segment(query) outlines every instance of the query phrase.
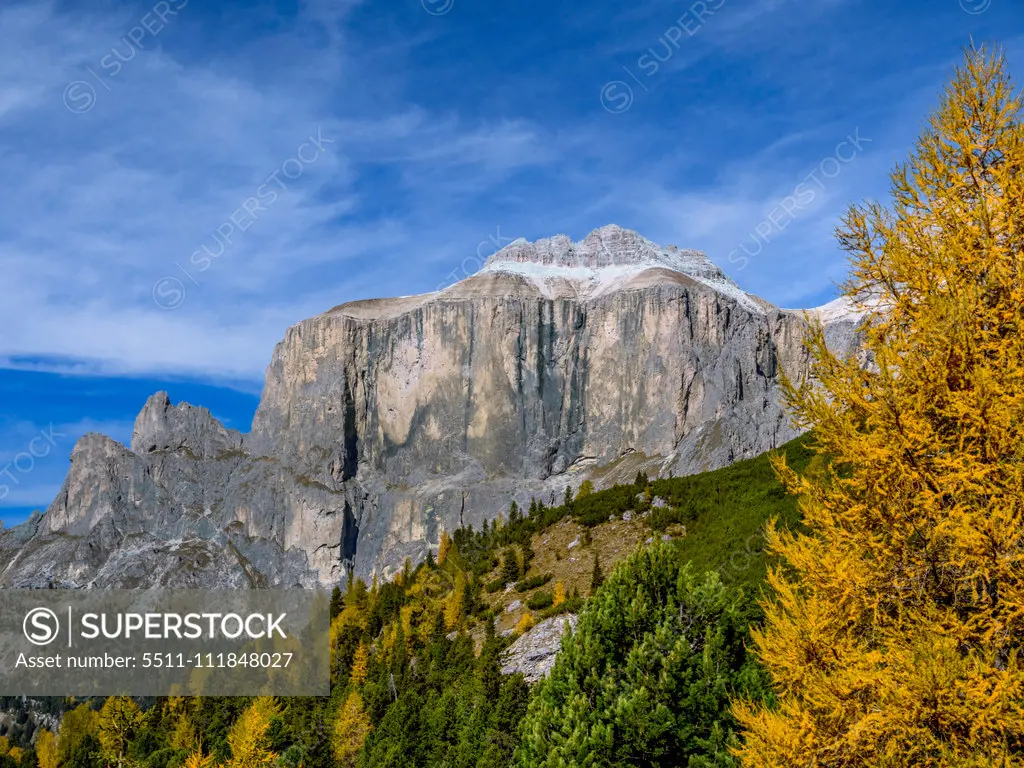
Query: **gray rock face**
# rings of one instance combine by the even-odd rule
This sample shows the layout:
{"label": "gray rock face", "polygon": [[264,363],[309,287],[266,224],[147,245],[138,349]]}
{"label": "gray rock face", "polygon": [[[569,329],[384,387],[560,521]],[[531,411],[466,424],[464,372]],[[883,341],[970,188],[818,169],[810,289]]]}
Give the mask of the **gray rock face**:
{"label": "gray rock face", "polygon": [[[493,256],[479,273],[437,294],[345,304],[290,328],[274,353],[251,434],[228,431],[204,409],[171,405],[164,393],[151,398],[137,419],[130,451],[100,436],[86,436],[76,448],[64,489],[41,520],[0,535],[0,584],[146,582],[240,584],[338,583],[349,566],[361,575],[394,573],[406,557],[420,558],[439,541],[441,530],[484,523],[516,499],[522,507],[533,496],[548,500],[603,466],[607,483],[637,472],[690,474],[756,455],[795,437],[778,398],[781,372],[797,379],[807,373],[804,313],[779,309],[742,291],[701,253],[657,246],[633,232],[606,226],[577,244],[562,236],[531,243],[517,241]],[[857,315],[835,301],[818,311],[835,350],[854,351]]]}
{"label": "gray rock face", "polygon": [[532,684],[546,677],[554,665],[566,628],[571,633],[575,630],[578,618],[575,614],[563,614],[543,621],[516,640],[502,655],[502,673],[506,675],[522,673],[526,682]]}
{"label": "gray rock face", "polygon": [[240,453],[242,446],[242,434],[227,429],[214,419],[207,409],[184,404],[172,408],[167,393],[161,392],[151,397],[136,420],[131,443],[131,451],[141,456],[158,452],[178,451],[199,459],[217,458]]}

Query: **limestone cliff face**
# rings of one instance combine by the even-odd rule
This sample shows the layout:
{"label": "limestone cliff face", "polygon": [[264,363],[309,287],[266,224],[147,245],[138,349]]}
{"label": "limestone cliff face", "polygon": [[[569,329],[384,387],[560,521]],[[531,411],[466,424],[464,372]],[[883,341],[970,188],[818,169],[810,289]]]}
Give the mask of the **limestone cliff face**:
{"label": "limestone cliff face", "polygon": [[[151,398],[137,421],[130,451],[92,435],[77,447],[66,485],[27,543],[0,548],[15,553],[0,578],[10,584],[37,569],[24,566],[25,551],[58,549],[55,579],[93,580],[115,566],[66,568],[61,564],[90,537],[109,531],[99,549],[118,561],[126,547],[110,538],[136,536],[221,553],[210,578],[217,582],[338,582],[345,567],[389,573],[407,556],[422,558],[444,529],[481,524],[515,499],[548,498],[592,475],[605,485],[644,469],[651,473],[694,473],[758,454],[795,436],[779,402],[779,374],[801,377],[807,370],[804,314],[780,309],[743,292],[701,253],[657,246],[634,233],[607,226],[577,244],[562,236],[533,243],[518,241],[492,257],[482,271],[440,293],[346,304],[290,328],[268,367],[264,393],[250,435],[227,431],[203,409],[171,405],[164,394]],[[835,302],[821,312],[832,345],[846,354],[854,349],[856,317]],[[159,557],[147,549],[146,560],[166,580],[185,579],[170,550]],[[202,581],[210,569],[189,569],[189,578]]]}

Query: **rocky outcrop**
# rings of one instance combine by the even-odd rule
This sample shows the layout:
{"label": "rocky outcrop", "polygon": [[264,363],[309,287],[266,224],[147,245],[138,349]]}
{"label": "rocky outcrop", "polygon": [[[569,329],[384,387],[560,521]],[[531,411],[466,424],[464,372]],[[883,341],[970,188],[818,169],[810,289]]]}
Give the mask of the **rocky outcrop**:
{"label": "rocky outcrop", "polygon": [[521,673],[527,683],[533,684],[546,677],[554,665],[563,638],[567,630],[570,634],[575,630],[578,617],[574,614],[564,614],[544,620],[520,637],[501,654],[502,673],[506,675]]}
{"label": "rocky outcrop", "polygon": [[[337,583],[350,566],[361,574],[394,572],[406,557],[421,558],[445,529],[482,524],[515,499],[528,505],[531,495],[547,499],[601,469],[600,484],[630,478],[641,468],[650,474],[699,472],[759,454],[795,436],[779,401],[779,376],[807,374],[805,313],[780,309],[741,290],[701,253],[655,245],[633,232],[606,226],[577,244],[562,236],[536,242],[517,241],[493,256],[479,273],[443,291],[424,296],[348,303],[290,328],[274,352],[251,433],[244,435],[225,429],[204,409],[172,405],[165,394],[153,396],[138,417],[130,450],[96,435],[82,438],[60,496],[31,529],[0,534],[0,584],[145,582],[147,578],[168,583]],[[855,349],[856,312],[835,303],[817,311],[833,347],[845,353]]]}
{"label": "rocky outcrop", "polygon": [[207,409],[184,404],[173,407],[166,392],[161,392],[150,398],[136,420],[131,441],[132,453],[142,456],[159,452],[176,451],[198,459],[221,458],[240,453],[242,446],[242,434],[227,429],[214,419]]}

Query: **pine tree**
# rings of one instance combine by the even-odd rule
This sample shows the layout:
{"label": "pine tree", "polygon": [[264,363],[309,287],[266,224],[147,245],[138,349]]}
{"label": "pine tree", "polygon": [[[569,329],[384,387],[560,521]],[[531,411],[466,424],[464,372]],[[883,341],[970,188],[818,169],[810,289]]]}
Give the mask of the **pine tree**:
{"label": "pine tree", "polygon": [[587,479],[581,484],[577,492],[576,499],[578,500],[588,496],[594,492],[594,486],[591,480]]}
{"label": "pine tree", "polygon": [[473,579],[471,575],[465,587],[462,592],[460,608],[461,615],[466,617],[471,616],[474,612],[480,587],[479,582]]}
{"label": "pine tree", "polygon": [[369,599],[369,590],[364,580],[360,578],[353,580],[346,595],[345,602],[346,606],[362,611],[367,606]]}
{"label": "pine tree", "polygon": [[601,568],[599,554],[595,553],[591,579],[591,595],[604,583],[604,576]]}
{"label": "pine tree", "polygon": [[362,699],[357,691],[352,690],[339,711],[335,724],[333,738],[333,749],[338,765],[348,768],[356,766],[356,758],[362,748],[371,729],[371,721],[365,711]]}
{"label": "pine tree", "polygon": [[670,546],[660,542],[637,552],[611,574],[606,585],[582,610],[575,631],[564,638],[550,675],[536,686],[520,731],[522,740],[512,764],[521,768],[563,768],[569,766],[725,767],[734,765],[727,746],[734,743],[736,724],[729,710],[731,692],[763,693],[765,683],[745,654],[747,607],[740,593],[726,588],[714,573],[698,577],[689,566],[681,567]]}
{"label": "pine tree", "polygon": [[766,605],[766,625],[755,635],[757,651],[776,682],[778,707],[738,706],[737,713],[747,731],[741,757],[750,766],[944,766],[1019,765],[1024,759],[1024,460],[1024,135],[1019,94],[1012,88],[1002,55],[971,50],[908,160],[892,173],[892,208],[852,206],[837,236],[851,257],[852,275],[843,293],[869,314],[861,327],[870,368],[829,354],[819,325],[809,341],[817,384],[793,383],[786,392],[801,425],[814,428],[819,452],[832,461],[825,471],[799,477],[779,460],[776,465],[790,489],[800,494],[807,534],[770,530],[769,547],[784,560],[768,577],[777,599]]}
{"label": "pine tree", "polygon": [[512,547],[508,547],[503,552],[501,576],[502,580],[506,583],[514,582],[518,580],[521,574],[519,558],[517,553]]}
{"label": "pine tree", "polygon": [[535,557],[535,553],[533,549],[530,537],[527,535],[521,546],[522,558],[522,574],[524,577],[529,570]]}
{"label": "pine tree", "polygon": [[570,485],[567,485],[564,492],[563,501],[563,505],[565,509],[571,511],[573,507],[573,495],[572,490]]}

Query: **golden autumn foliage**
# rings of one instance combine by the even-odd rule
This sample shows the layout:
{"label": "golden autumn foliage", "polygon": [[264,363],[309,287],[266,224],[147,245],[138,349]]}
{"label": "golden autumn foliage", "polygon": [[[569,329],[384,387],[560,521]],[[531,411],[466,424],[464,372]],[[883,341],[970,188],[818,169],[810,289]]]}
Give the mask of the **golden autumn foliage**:
{"label": "golden autumn foliage", "polygon": [[267,735],[271,721],[278,711],[276,701],[271,697],[259,697],[242,713],[229,732],[227,739],[231,752],[231,758],[227,764],[228,768],[268,768],[275,765],[278,756],[270,750]]}
{"label": "golden autumn foliage", "polygon": [[123,762],[129,742],[146,720],[146,714],[140,710],[138,705],[131,697],[108,697],[99,713],[99,739],[106,758],[119,766]]}
{"label": "golden autumn foliage", "polygon": [[183,764],[183,768],[214,768],[214,759],[213,755],[204,755],[201,751],[197,750],[189,754]]}
{"label": "golden autumn foliage", "polygon": [[340,709],[335,724],[333,739],[333,749],[338,765],[347,767],[355,766],[357,757],[371,729],[371,721],[364,709],[362,698],[357,691],[352,690]]}
{"label": "golden autumn foliage", "polygon": [[455,577],[454,588],[446,599],[444,606],[444,622],[447,629],[455,629],[458,625],[462,617],[462,607],[465,596],[466,588],[466,580],[464,575],[459,571]]}
{"label": "golden autumn foliage", "polygon": [[365,643],[360,642],[354,654],[350,672],[350,681],[352,685],[360,685],[366,680],[369,668],[368,661],[368,651]]}
{"label": "golden autumn foliage", "polygon": [[555,584],[553,595],[553,605],[556,606],[562,605],[566,600],[566,588],[564,582],[560,581]]}
{"label": "golden autumn foliage", "polygon": [[9,757],[17,763],[21,763],[20,762],[24,754],[24,750],[19,747],[11,747],[7,753]]}
{"label": "golden autumn foliage", "polygon": [[83,703],[65,713],[61,721],[57,739],[58,755],[61,761],[67,758],[90,736],[94,735],[98,731],[100,716],[96,711],[90,708],[88,704]]}
{"label": "golden autumn foliage", "polygon": [[535,621],[531,612],[526,612],[519,620],[516,625],[515,630],[515,634],[522,634],[528,631],[535,625]]}
{"label": "golden autumn foliage", "polygon": [[39,768],[58,768],[59,760],[59,755],[57,747],[57,740],[53,733],[46,729],[42,729],[37,738],[35,745],[35,750]]}
{"label": "golden autumn foliage", "polygon": [[169,742],[172,748],[189,751],[198,750],[200,745],[200,736],[193,720],[186,708],[180,707],[170,712],[169,716],[173,718],[174,725],[169,738]]}
{"label": "golden autumn foliage", "polygon": [[744,764],[760,768],[810,766],[1024,766],[1024,346],[1024,131],[1019,93],[1014,91],[1001,55],[971,50],[926,126],[908,163],[892,172],[892,207],[852,207],[837,235],[853,266],[844,294],[868,314],[863,326],[868,366],[830,355],[819,326],[809,342],[817,383],[789,384],[787,394],[800,424],[814,429],[819,451],[831,460],[827,471],[799,477],[780,461],[776,465],[789,489],[800,494],[807,534],[770,530],[769,545],[783,560],[768,576],[775,598],[766,605],[766,624],[754,636],[757,652],[776,682],[777,707],[736,706],[735,711],[746,732],[739,754]]}
{"label": "golden autumn foliage", "polygon": [[408,644],[413,636],[414,628],[413,619],[418,606],[414,605],[408,605],[400,607],[399,615],[400,627]]}
{"label": "golden autumn foliage", "polygon": [[453,541],[446,531],[442,531],[437,558],[437,563],[439,566],[443,566],[447,559],[452,549]]}

